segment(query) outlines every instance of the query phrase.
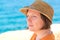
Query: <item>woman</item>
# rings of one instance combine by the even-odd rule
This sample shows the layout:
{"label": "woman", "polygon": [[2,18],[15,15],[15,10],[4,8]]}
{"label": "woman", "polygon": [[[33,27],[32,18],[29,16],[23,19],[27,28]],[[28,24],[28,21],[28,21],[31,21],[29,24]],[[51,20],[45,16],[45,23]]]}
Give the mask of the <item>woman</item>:
{"label": "woman", "polygon": [[52,23],[53,14],[54,12],[52,8],[50,7],[52,6],[50,6],[46,3],[42,1],[38,1],[40,0],[36,1],[32,4],[33,5],[27,6],[25,7],[20,10],[22,12],[27,16],[27,22],[29,30],[34,32],[34,33],[30,40],[54,40],[55,39],[53,34],[51,30],[50,31],[50,26]]}

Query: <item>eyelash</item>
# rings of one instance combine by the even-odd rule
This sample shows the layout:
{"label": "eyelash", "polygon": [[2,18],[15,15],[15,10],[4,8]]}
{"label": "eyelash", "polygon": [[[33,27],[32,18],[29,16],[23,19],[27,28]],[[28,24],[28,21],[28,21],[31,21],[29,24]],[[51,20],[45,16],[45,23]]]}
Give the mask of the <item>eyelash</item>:
{"label": "eyelash", "polygon": [[37,16],[32,16],[35,17]]}

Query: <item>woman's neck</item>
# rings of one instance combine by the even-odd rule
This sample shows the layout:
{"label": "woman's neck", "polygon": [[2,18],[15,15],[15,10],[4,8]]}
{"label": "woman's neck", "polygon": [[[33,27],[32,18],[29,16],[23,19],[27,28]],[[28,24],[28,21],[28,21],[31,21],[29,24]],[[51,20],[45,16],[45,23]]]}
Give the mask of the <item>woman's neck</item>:
{"label": "woman's neck", "polygon": [[47,35],[51,33],[50,29],[46,29],[48,30],[42,30],[35,32],[37,36],[37,38],[41,39],[42,38]]}

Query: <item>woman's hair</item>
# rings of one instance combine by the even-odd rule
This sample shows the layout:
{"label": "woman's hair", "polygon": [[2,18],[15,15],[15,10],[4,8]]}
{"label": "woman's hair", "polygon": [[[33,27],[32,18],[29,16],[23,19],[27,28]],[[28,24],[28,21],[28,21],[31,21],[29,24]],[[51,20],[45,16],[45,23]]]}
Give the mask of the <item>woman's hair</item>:
{"label": "woman's hair", "polygon": [[43,19],[44,25],[41,29],[49,29],[51,24],[53,23],[47,18],[47,17],[42,14],[40,14],[41,16],[42,21]]}

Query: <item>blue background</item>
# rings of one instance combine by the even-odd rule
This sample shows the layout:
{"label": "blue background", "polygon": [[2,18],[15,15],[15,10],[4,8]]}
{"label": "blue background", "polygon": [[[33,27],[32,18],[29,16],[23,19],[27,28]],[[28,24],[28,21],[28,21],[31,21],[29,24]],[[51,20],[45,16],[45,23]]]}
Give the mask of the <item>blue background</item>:
{"label": "blue background", "polygon": [[[33,3],[35,0],[0,0],[0,33],[3,33],[8,31],[19,30],[26,29],[27,28],[26,17],[26,16],[19,11],[21,7],[22,8],[25,6],[27,6]],[[58,23],[59,25],[60,21],[60,15],[59,17],[60,13],[60,0],[43,0],[53,7],[54,11],[53,24]]]}

